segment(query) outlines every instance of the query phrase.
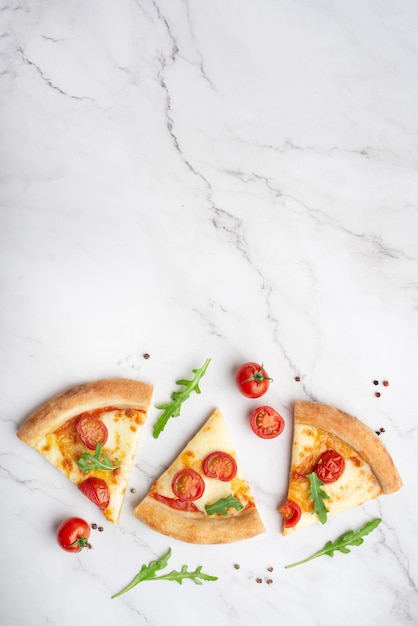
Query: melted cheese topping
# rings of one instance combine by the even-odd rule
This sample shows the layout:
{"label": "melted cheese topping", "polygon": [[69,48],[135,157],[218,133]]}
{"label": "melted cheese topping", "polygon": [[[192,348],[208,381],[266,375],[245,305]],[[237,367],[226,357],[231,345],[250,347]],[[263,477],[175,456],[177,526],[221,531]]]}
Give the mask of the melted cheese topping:
{"label": "melted cheese topping", "polygon": [[[195,470],[204,480],[205,488],[201,497],[193,502],[198,510],[206,514],[205,505],[213,503],[232,494],[245,507],[254,505],[254,501],[248,484],[244,478],[239,462],[233,449],[232,443],[222,418],[219,412],[215,413],[188,444],[169,468],[157,480],[152,487],[149,495],[158,494],[168,498],[175,498],[171,485],[173,478],[178,471],[187,468]],[[234,458],[237,464],[237,475],[230,481],[226,482],[207,477],[203,472],[203,462],[207,455],[215,451],[221,451],[227,453]],[[240,512],[232,509],[227,514],[234,515]]]}
{"label": "melted cheese topping", "polygon": [[317,517],[313,512],[313,503],[309,493],[310,485],[306,475],[312,472],[314,466],[321,455],[328,449],[334,449],[342,455],[345,461],[345,468],[340,478],[332,483],[326,484],[321,488],[331,497],[323,501],[330,515],[354,507],[378,496],[382,493],[380,485],[370,467],[353,448],[339,438],[326,431],[302,424],[296,424],[295,428],[288,498],[298,503],[302,511],[301,519],[294,527],[283,530],[284,534],[307,526],[317,521]]}
{"label": "melted cheese topping", "polygon": [[110,496],[109,506],[104,510],[104,515],[109,521],[117,522],[119,517],[137,446],[142,426],[145,421],[145,415],[142,411],[130,409],[124,410],[109,407],[99,411],[94,411],[94,416],[101,420],[106,426],[108,430],[108,438],[102,449],[110,459],[119,459],[120,465],[117,469],[110,471],[96,469],[83,473],[76,463],[84,452],[94,455],[94,450],[86,449],[77,432],[76,426],[81,416],[76,416],[55,431],[45,436],[38,444],[36,448],[47,460],[65,474],[70,481],[78,485],[91,476],[103,479],[109,488]]}

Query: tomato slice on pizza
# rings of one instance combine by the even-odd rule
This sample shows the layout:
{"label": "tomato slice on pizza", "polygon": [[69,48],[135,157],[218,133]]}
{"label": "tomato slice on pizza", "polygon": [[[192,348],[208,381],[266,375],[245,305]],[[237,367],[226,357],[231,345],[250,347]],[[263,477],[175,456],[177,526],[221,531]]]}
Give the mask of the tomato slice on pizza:
{"label": "tomato slice on pizza", "polygon": [[76,386],[52,398],[30,415],[17,432],[18,437],[36,450],[78,487],[84,495],[101,509],[108,520],[114,523],[118,522],[141,431],[146,418],[154,387],[131,379],[107,379]]}
{"label": "tomato slice on pizza", "polygon": [[[381,495],[395,492],[401,488],[402,482],[392,459],[376,433],[358,419],[340,410],[321,403],[309,402],[296,402],[294,410],[294,429],[289,484],[286,500],[278,509],[283,518],[282,534],[285,535],[319,521],[323,523],[327,520],[327,516],[352,508]],[[319,514],[315,504],[315,497],[323,501],[319,503],[321,510]],[[312,489],[317,490],[313,496]]]}
{"label": "tomato slice on pizza", "polygon": [[106,426],[102,419],[95,417],[90,413],[86,413],[76,422],[76,429],[79,436],[84,445],[91,450],[95,450],[98,443],[105,444],[108,437],[108,431]]}
{"label": "tomato slice on pizza", "polygon": [[189,442],[167,470],[155,481],[146,497],[139,503],[134,512],[139,519],[158,532],[186,542],[198,544],[213,544],[234,542],[255,536],[265,531],[249,486],[244,477],[222,415],[219,410],[215,410],[204,425]]}
{"label": "tomato slice on pizza", "polygon": [[208,477],[217,479],[226,482],[230,481],[237,475],[237,464],[233,456],[225,452],[215,451],[207,455],[202,465],[203,473]]}

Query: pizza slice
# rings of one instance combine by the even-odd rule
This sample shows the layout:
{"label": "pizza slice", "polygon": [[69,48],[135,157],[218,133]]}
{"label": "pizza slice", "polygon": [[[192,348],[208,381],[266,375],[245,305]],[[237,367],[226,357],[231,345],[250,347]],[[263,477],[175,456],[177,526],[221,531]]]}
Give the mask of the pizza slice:
{"label": "pizza slice", "polygon": [[296,402],[294,410],[294,430],[288,493],[286,502],[278,509],[283,518],[282,534],[285,535],[319,521],[325,524],[328,516],[362,504],[381,495],[395,492],[401,488],[402,482],[392,459],[376,433],[358,419],[340,410],[321,403],[309,402]]}
{"label": "pizza slice", "polygon": [[52,398],[31,414],[17,432],[17,436],[24,442],[35,449],[66,476],[86,496],[101,509],[108,520],[114,523],[118,522],[139,439],[153,392],[153,386],[131,379],[106,379],[76,386]]}
{"label": "pizza slice", "polygon": [[135,508],[134,513],[139,519],[155,530],[176,539],[196,544],[214,544],[229,543],[252,537],[265,531],[249,486],[244,477],[222,415],[219,410],[215,410],[203,426],[190,441],[166,471],[155,481],[146,497]]}

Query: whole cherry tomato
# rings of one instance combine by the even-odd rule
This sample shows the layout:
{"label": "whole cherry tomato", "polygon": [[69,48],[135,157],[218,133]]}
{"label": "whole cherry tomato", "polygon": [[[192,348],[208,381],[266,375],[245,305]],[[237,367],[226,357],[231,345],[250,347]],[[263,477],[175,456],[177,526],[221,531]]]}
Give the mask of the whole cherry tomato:
{"label": "whole cherry tomato", "polygon": [[327,483],[335,482],[342,474],[345,468],[345,461],[341,454],[332,449],[327,449],[320,457],[314,467],[314,470],[322,482]]}
{"label": "whole cherry tomato", "polygon": [[247,362],[239,367],[236,373],[235,378],[237,386],[243,395],[250,398],[257,398],[265,394],[269,387],[269,384],[271,380],[263,366],[255,362]]}
{"label": "whole cherry tomato", "polygon": [[88,541],[90,534],[90,525],[84,520],[77,517],[72,517],[62,522],[57,530],[57,542],[64,551],[76,553],[85,548],[92,548]]}
{"label": "whole cherry tomato", "polygon": [[280,414],[276,410],[269,406],[263,406],[256,409],[251,413],[250,420],[250,424],[252,429],[256,435],[262,438],[267,439],[275,438],[283,432],[285,424],[284,420]]}

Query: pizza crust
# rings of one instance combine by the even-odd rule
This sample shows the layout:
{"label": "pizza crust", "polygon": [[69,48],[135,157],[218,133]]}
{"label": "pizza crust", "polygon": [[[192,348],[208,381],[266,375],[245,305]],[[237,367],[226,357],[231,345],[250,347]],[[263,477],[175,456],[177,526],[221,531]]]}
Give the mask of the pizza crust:
{"label": "pizza crust", "polygon": [[82,413],[109,406],[121,409],[135,409],[147,412],[152,396],[153,390],[152,386],[136,380],[119,378],[121,379],[104,379],[75,386],[53,397],[32,413],[17,431],[17,437],[30,446],[35,447],[44,436],[54,431],[70,419]]}
{"label": "pizza crust", "polygon": [[377,479],[385,495],[398,491],[403,484],[398,472],[390,455],[375,432],[355,417],[348,414],[338,409],[324,404],[312,402],[296,402],[294,409],[294,419],[296,423],[309,425],[332,433],[350,445],[371,468]]}
{"label": "pizza crust", "polygon": [[224,519],[216,518],[211,519],[201,513],[190,513],[169,508],[148,495],[136,508],[134,512],[139,519],[158,532],[179,540],[195,544],[217,544],[230,543],[244,540],[265,532],[265,528],[255,507],[248,508],[238,514]]}

